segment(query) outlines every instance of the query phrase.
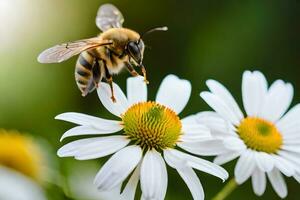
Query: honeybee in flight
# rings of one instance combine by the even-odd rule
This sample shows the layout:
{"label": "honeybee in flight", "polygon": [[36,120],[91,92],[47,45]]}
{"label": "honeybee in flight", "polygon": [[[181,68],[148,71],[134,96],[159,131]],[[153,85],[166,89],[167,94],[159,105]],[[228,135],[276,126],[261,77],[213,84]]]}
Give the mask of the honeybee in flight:
{"label": "honeybee in flight", "polygon": [[[83,96],[85,96],[96,88],[101,80],[107,81],[110,86],[111,92],[111,97],[112,101],[116,102],[114,95],[112,74],[118,74],[125,66],[133,77],[139,75],[135,70],[133,66],[140,66],[145,82],[147,82],[146,70],[142,62],[145,46],[141,36],[136,32],[130,29],[122,27],[124,19],[120,11],[113,4],[103,4],[98,10],[96,21],[97,26],[102,32],[97,37],[60,44],[45,50],[38,57],[38,61],[41,63],[60,63],[78,54],[80,54],[75,67],[75,78],[77,85]],[[162,31],[166,31],[168,27],[158,27],[145,32],[148,33],[159,30]]]}

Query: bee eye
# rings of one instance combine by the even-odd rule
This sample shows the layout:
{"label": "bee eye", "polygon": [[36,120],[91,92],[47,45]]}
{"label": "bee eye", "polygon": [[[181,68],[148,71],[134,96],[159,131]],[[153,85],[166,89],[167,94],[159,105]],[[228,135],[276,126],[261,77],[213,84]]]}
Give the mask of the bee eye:
{"label": "bee eye", "polygon": [[127,49],[129,54],[136,62],[140,64],[141,62],[141,52],[139,48],[138,43],[132,41],[127,44]]}
{"label": "bee eye", "polygon": [[129,53],[134,56],[135,55],[139,52],[139,50],[138,45],[134,42],[129,42],[127,46],[128,48]]}

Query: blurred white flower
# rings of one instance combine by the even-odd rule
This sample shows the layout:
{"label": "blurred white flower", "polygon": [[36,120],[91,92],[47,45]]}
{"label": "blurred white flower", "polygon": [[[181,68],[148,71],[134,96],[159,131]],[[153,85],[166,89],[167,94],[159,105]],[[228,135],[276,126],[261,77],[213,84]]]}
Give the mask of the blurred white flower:
{"label": "blurred white flower", "polygon": [[0,132],[0,199],[19,200],[45,200],[46,198],[42,189],[39,185],[43,175],[42,164],[42,160],[41,153],[38,148],[36,144],[32,141],[30,137],[21,134],[15,131],[8,131],[1,129]]}
{"label": "blurred white flower", "polygon": [[119,187],[114,189],[114,190],[107,192],[100,192],[95,184],[93,184],[93,180],[95,176],[95,175],[99,169],[99,164],[97,163],[83,162],[77,163],[72,163],[72,167],[70,167],[68,171],[67,179],[68,187],[67,185],[69,196],[70,196],[74,199],[83,200],[116,200],[121,198],[120,191]]}
{"label": "blurred white flower", "polygon": [[199,123],[203,123],[210,127],[213,135],[220,141],[222,141],[226,149],[225,151],[215,150],[219,152],[214,162],[218,164],[223,164],[239,157],[234,172],[236,183],[241,184],[251,177],[253,189],[256,195],[262,195],[266,187],[266,174],[277,194],[282,198],[287,197],[287,187],[282,174],[299,178],[299,174],[294,173],[299,170],[300,162],[300,104],[296,105],[288,112],[286,112],[291,103],[293,96],[293,86],[289,83],[285,83],[281,80],[276,80],[269,88],[266,79],[262,73],[257,71],[252,72],[248,71],[243,73],[242,88],[242,97],[246,115],[245,117],[238,105],[228,90],[218,82],[213,80],[208,80],[207,83],[210,92],[202,92],[200,95],[215,112],[205,112],[197,114],[195,120]]}
{"label": "blurred white flower", "polygon": [[[78,113],[65,113],[57,116],[56,119],[68,121],[80,125],[67,131],[62,137],[62,139],[70,136],[81,135],[97,135],[109,134],[121,131],[121,133],[110,136],[104,136],[78,140],[67,144],[58,150],[58,155],[62,157],[74,156],[77,160],[85,160],[98,158],[113,154],[111,158],[107,161],[98,173],[94,181],[100,191],[109,191],[117,188],[119,191],[124,180],[131,174],[130,178],[121,194],[120,198],[127,200],[134,199],[136,189],[139,179],[141,185],[142,195],[142,199],[151,199],[160,200],[164,199],[167,188],[167,171],[165,162],[171,167],[177,170],[189,188],[195,200],[204,199],[204,193],[200,182],[193,169],[196,169],[216,176],[224,180],[228,178],[228,173],[221,167],[208,161],[193,156],[175,149],[178,146],[187,151],[193,147],[194,142],[202,143],[212,139],[209,130],[205,126],[193,123],[190,123],[188,119],[181,119],[177,116],[185,107],[189,99],[191,92],[191,84],[186,80],[181,80],[177,77],[173,75],[169,75],[163,81],[159,89],[156,97],[156,101],[147,101],[147,88],[142,77],[127,78],[127,98],[118,86],[114,84],[116,103],[112,103],[110,89],[107,84],[101,83],[98,92],[100,100],[108,111],[120,118],[119,121],[104,119],[90,116]],[[203,147],[203,151],[206,151],[206,147]]]}

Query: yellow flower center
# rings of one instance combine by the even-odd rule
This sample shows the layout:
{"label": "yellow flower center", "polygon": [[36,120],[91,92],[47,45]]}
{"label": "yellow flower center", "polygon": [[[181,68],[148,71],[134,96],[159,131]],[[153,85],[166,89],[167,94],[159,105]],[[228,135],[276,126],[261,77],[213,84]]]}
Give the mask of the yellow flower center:
{"label": "yellow flower center", "polygon": [[0,165],[10,168],[19,172],[35,180],[39,180],[41,174],[40,169],[41,169],[40,165],[41,157],[37,148],[31,139],[23,135],[22,135],[15,131],[10,131],[0,130]]}
{"label": "yellow flower center", "polygon": [[274,124],[268,121],[255,117],[248,117],[244,119],[243,119],[239,126],[237,128],[238,133],[241,139],[243,140],[247,147],[257,151],[260,151],[268,153],[276,153],[280,148],[282,144],[282,136]]}
{"label": "yellow flower center", "polygon": [[142,147],[142,148],[149,149],[155,148],[156,150],[174,147],[181,133],[181,122],[177,114],[170,109],[164,106],[154,102],[144,102],[135,104],[128,109],[122,117],[124,128],[125,134],[134,142]]}

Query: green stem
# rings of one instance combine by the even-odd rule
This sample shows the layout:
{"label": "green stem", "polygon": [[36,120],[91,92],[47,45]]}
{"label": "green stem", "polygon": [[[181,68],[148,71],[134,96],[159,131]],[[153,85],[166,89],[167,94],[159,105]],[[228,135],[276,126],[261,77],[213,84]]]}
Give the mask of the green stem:
{"label": "green stem", "polygon": [[212,200],[223,200],[229,195],[237,188],[238,184],[236,182],[234,177],[230,179],[226,184],[219,192],[219,193],[212,198]]}

